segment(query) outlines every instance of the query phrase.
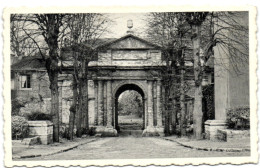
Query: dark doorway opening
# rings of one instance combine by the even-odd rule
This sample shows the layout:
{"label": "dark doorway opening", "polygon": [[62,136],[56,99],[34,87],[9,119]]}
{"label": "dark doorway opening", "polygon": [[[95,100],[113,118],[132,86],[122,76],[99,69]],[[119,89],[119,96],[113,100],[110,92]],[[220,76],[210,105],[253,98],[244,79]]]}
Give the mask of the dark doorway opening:
{"label": "dark doorway opening", "polygon": [[119,134],[119,136],[135,136],[137,137],[142,135],[142,132],[144,128],[145,115],[144,114],[145,109],[144,98],[144,93],[140,87],[134,84],[128,84],[121,86],[117,91],[115,97],[115,126]]}

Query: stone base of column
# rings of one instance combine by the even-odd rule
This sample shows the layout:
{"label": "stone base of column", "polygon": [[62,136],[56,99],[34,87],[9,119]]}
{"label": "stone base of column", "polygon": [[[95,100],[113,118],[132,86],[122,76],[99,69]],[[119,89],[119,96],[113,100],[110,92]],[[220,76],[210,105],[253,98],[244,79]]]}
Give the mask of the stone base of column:
{"label": "stone base of column", "polygon": [[142,134],[143,137],[158,136],[165,136],[164,133],[164,129],[163,127],[159,127],[149,126],[145,129],[144,130]]}
{"label": "stone base of column", "polygon": [[223,120],[207,120],[205,123],[205,138],[210,140],[214,141],[218,140],[218,134],[217,136],[218,129],[223,129],[227,128],[227,123]]}
{"label": "stone base of column", "polygon": [[94,129],[94,134],[97,135],[101,136],[102,137],[113,137],[118,136],[117,131],[117,130],[112,127],[99,126],[95,126]]}

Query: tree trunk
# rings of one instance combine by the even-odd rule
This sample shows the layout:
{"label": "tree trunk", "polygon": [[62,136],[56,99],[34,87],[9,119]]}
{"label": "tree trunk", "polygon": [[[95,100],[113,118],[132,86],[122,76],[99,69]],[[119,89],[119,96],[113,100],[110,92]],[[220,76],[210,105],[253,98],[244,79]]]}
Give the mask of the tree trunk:
{"label": "tree trunk", "polygon": [[77,101],[78,93],[77,88],[77,84],[74,74],[73,77],[74,75],[73,80],[73,100],[72,104],[70,108],[69,124],[69,139],[72,140],[73,138],[74,133],[75,117],[77,109]]}
{"label": "tree trunk", "polygon": [[177,118],[176,103],[175,99],[173,97],[172,104],[172,110],[171,121],[171,125],[172,129],[171,127],[172,133],[172,134],[176,134],[178,132],[176,132]]}
{"label": "tree trunk", "polygon": [[186,119],[185,102],[185,92],[184,83],[185,67],[184,57],[183,54],[184,54],[182,50],[181,59],[181,64],[180,81],[180,111],[181,109],[180,114],[181,114],[180,121],[180,130],[181,136],[186,136]]}
{"label": "tree trunk", "polygon": [[86,65],[84,69],[85,73],[83,81],[82,90],[82,111],[84,114],[84,120],[83,125],[84,133],[88,133],[89,129],[88,112],[88,78],[87,76],[88,72],[87,63],[85,63]]}
{"label": "tree trunk", "polygon": [[198,139],[202,139],[202,131],[203,121],[202,102],[202,69],[200,59],[200,36],[201,31],[200,29],[200,25],[193,25],[192,28],[193,36],[192,40],[193,44],[193,51],[194,63],[194,67],[195,87],[195,93],[194,97],[195,97],[194,103],[193,118],[193,130],[194,138]]}
{"label": "tree trunk", "polygon": [[[165,89],[165,134],[166,136],[170,135],[170,105],[169,101],[170,97],[169,90],[169,86],[166,86]],[[168,85],[167,83],[166,85]]]}
{"label": "tree trunk", "polygon": [[49,78],[51,82],[50,81],[51,98],[51,111],[53,126],[53,141],[55,142],[59,142],[59,100],[58,83],[58,73],[51,72],[50,74],[49,72]]}
{"label": "tree trunk", "polygon": [[77,127],[76,135],[77,137],[81,137],[82,135],[82,120],[83,114],[82,116],[83,112],[82,114],[83,108],[83,99],[82,92],[83,84],[82,77],[79,78],[78,89],[79,90],[78,93],[79,91],[78,96],[78,106],[77,115],[76,113],[77,118],[76,129]]}
{"label": "tree trunk", "polygon": [[55,15],[48,15],[48,22],[49,20],[48,30],[46,35],[46,39],[45,39],[48,45],[49,49],[49,57],[46,61],[46,67],[48,74],[50,82],[51,98],[51,111],[53,126],[53,141],[55,142],[59,142],[59,102],[58,81],[58,75],[59,71],[58,62],[58,41],[59,27],[57,23],[57,19]]}
{"label": "tree trunk", "polygon": [[175,101],[176,93],[176,82],[177,84],[176,79],[176,73],[177,69],[176,66],[176,62],[174,59],[171,66],[172,72],[171,70],[172,74],[172,78],[171,76],[172,79],[170,85],[171,85],[173,89],[171,90],[171,94],[170,92],[172,98],[171,103],[171,120],[170,118],[171,122],[171,133],[176,135],[177,133],[177,128],[176,130],[177,122],[177,117],[176,100]]}

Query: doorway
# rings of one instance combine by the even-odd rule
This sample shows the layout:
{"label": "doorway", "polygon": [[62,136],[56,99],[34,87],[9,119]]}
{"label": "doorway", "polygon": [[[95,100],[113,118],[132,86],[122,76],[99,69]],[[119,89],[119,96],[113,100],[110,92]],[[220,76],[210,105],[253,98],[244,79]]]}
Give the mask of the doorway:
{"label": "doorway", "polygon": [[138,137],[142,136],[142,134],[145,124],[145,108],[144,97],[144,93],[140,87],[134,84],[125,84],[118,89],[115,96],[115,127],[117,130],[119,134],[119,136],[131,136]]}

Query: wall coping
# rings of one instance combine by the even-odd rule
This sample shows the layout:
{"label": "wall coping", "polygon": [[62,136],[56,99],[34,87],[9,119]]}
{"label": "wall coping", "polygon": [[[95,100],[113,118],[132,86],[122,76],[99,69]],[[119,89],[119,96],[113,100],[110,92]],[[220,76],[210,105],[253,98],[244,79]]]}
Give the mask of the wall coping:
{"label": "wall coping", "polygon": [[218,129],[218,131],[222,132],[226,132],[228,134],[237,134],[246,133],[250,134],[250,130],[241,130],[227,129]]}
{"label": "wall coping", "polygon": [[227,124],[225,120],[207,120],[205,123],[205,125],[212,126],[226,126]]}
{"label": "wall coping", "polygon": [[50,121],[46,120],[43,120],[39,121],[28,121],[29,126],[39,126],[37,127],[42,126],[53,126],[53,123]]}

